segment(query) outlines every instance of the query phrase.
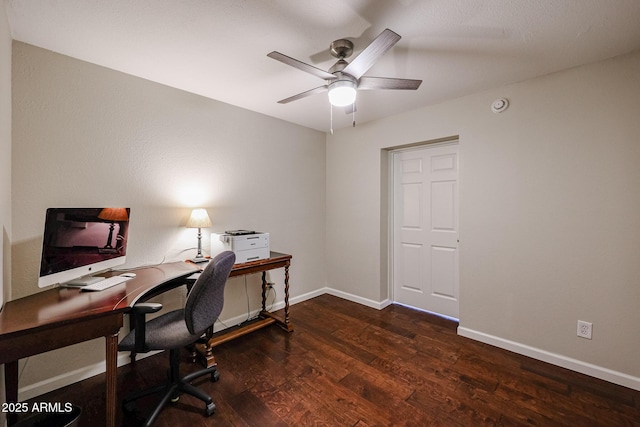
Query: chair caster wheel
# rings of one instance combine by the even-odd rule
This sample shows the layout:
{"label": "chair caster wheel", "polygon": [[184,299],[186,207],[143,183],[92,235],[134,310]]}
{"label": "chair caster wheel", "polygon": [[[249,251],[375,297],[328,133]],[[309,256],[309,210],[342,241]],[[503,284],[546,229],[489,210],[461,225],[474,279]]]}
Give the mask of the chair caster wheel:
{"label": "chair caster wheel", "polygon": [[207,417],[213,415],[215,411],[216,407],[214,403],[209,403],[211,404],[207,404],[205,410],[205,414]]}
{"label": "chair caster wheel", "polygon": [[216,382],[219,381],[220,375],[218,371],[215,371],[211,373],[211,380],[212,382]]}

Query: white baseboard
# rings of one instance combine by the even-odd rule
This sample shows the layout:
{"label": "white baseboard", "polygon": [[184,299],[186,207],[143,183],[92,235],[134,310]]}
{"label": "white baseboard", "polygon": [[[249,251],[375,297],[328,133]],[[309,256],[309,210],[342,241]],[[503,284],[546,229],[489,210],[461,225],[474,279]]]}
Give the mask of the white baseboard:
{"label": "white baseboard", "polygon": [[539,360],[577,372],[581,373],[629,388],[640,391],[640,378],[595,365],[586,362],[550,352],[523,344],[462,327],[458,327],[457,331],[458,335],[472,339]]}
{"label": "white baseboard", "polygon": [[[227,328],[232,327],[248,320],[258,315],[261,309],[256,309],[247,314],[244,314],[218,321],[214,326],[214,332],[219,332]],[[312,292],[291,298],[289,301],[290,306],[327,293],[323,288]],[[283,309],[285,305],[284,299],[266,307],[268,311],[275,311]]]}
{"label": "white baseboard", "polygon": [[388,306],[393,303],[391,300],[387,299],[379,302],[377,301],[365,298],[352,294],[341,291],[331,288],[324,288],[322,293],[326,293],[338,297],[363,305],[380,310]]}
{"label": "white baseboard", "polygon": [[[75,383],[106,372],[106,362],[102,361],[92,365],[65,373],[54,377],[48,378],[42,381],[18,389],[18,400],[21,401],[27,400],[49,392]],[[130,363],[129,353],[118,353],[117,366],[122,366]],[[155,351],[143,354],[138,354],[136,358],[139,360],[159,353],[162,351]]]}

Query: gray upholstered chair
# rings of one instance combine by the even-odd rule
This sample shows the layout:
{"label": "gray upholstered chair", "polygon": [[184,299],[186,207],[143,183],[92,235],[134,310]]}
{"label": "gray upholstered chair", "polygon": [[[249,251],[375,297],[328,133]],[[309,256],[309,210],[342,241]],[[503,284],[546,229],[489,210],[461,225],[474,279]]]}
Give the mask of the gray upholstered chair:
{"label": "gray upholstered chair", "polygon": [[170,399],[175,400],[183,393],[188,393],[205,402],[205,414],[209,417],[215,410],[215,406],[210,396],[189,383],[194,379],[210,373],[212,380],[217,380],[217,372],[215,366],[200,370],[181,378],[179,374],[180,352],[182,348],[195,343],[216,320],[223,308],[224,287],[235,260],[234,252],[226,251],[211,260],[189,292],[184,309],[172,311],[145,322],[145,314],[160,311],[163,305],[156,303],[141,303],[134,306],[132,311],[135,327],[119,344],[118,351],[133,351],[137,353],[143,353],[155,350],[170,350],[169,383],[160,386],[138,392],[124,399],[123,404],[126,410],[132,402],[142,397],[164,391],[163,397],[146,421],[145,426],[150,426],[155,420]]}

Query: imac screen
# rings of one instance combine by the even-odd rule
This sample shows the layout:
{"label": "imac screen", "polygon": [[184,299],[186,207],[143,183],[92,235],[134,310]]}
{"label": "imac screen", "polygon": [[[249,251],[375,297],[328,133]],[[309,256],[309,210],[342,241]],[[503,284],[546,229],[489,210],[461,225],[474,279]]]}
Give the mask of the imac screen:
{"label": "imac screen", "polygon": [[124,263],[126,259],[126,253],[130,208],[49,208],[46,213],[38,287],[43,287],[54,284],[66,282],[84,276],[94,274]]}

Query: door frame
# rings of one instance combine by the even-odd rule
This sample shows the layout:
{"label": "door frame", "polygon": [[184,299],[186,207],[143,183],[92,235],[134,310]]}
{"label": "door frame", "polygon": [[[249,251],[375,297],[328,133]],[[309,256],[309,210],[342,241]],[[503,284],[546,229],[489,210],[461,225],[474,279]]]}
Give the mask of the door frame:
{"label": "door frame", "polygon": [[[460,137],[456,135],[450,137],[393,147],[386,149],[387,153],[387,158],[386,165],[387,173],[386,198],[386,225],[387,231],[386,236],[387,260],[386,266],[387,292],[389,303],[405,305],[396,301],[395,296],[394,269],[394,264],[395,212],[394,202],[395,192],[395,158],[398,153],[428,148],[452,145],[458,145],[458,187],[458,210],[460,205],[461,165],[462,161]],[[458,321],[459,319],[437,313],[427,311],[428,312],[435,315]],[[422,311],[426,311],[418,307],[410,306],[411,308]],[[460,230],[458,234],[460,237]],[[460,245],[458,249],[460,252]]]}

